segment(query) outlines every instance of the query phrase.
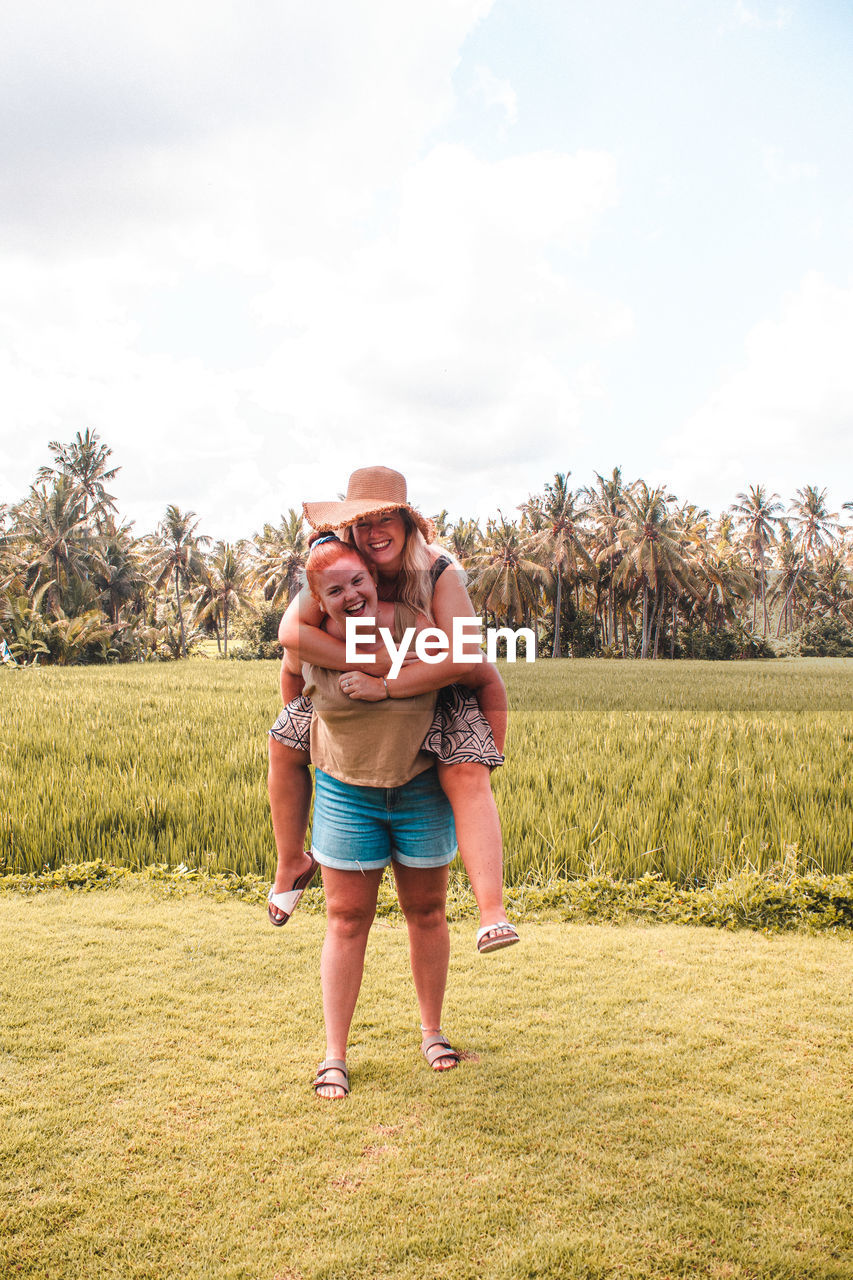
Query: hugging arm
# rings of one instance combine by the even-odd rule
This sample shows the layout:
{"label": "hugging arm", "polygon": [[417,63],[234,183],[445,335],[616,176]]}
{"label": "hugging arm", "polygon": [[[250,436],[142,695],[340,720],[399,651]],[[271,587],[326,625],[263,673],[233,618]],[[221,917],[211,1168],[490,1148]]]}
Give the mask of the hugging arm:
{"label": "hugging arm", "polygon": [[476,669],[474,663],[454,663],[447,658],[436,664],[429,664],[416,660],[405,664],[395,678],[370,675],[360,671],[348,673],[346,688],[342,680],[341,688],[351,697],[357,700],[376,701],[388,698],[403,699],[434,691],[455,683],[467,683],[472,672]]}
{"label": "hugging arm", "polygon": [[[278,637],[285,650],[285,660],[300,671],[303,661],[331,670],[346,671],[362,671],[382,676],[390,669],[390,659],[383,649],[377,652],[375,662],[347,662],[344,642],[320,628],[324,615],[319,606],[306,588],[289,605],[279,625]],[[361,649],[370,647],[362,644]]]}
{"label": "hugging arm", "polygon": [[[418,660],[406,664],[394,680],[387,678],[384,684],[380,672],[375,668],[369,673],[352,675],[345,690],[349,696],[361,700],[380,700],[386,697],[404,698],[439,689],[454,683],[463,684],[474,692],[481,709],[491,728],[498,750],[503,751],[507,722],[507,702],[505,688],[496,667],[482,658],[454,663],[450,653],[440,663],[428,664]],[[459,570],[449,566],[438,578],[433,597],[434,625],[448,636],[452,644],[453,622],[456,617],[471,618],[476,616]],[[475,641],[469,640],[464,647],[468,653],[473,651]]]}
{"label": "hugging arm", "polygon": [[[374,661],[347,662],[345,642],[320,627],[324,616],[317,603],[306,589],[288,607],[279,625],[279,640],[286,650],[283,668],[293,672],[300,671],[302,661],[340,672],[362,673],[376,682],[360,679],[358,697],[374,701],[387,696],[381,678],[389,674],[392,659],[380,639],[374,647]],[[393,683],[395,688],[394,697],[409,697],[435,690],[463,679],[474,670],[475,662],[453,663],[449,654],[438,663],[427,664],[417,660],[407,661]],[[359,649],[370,651],[371,645],[359,640]],[[452,637],[452,618],[446,632]],[[469,597],[462,587],[462,598],[467,602]],[[467,616],[474,616],[468,601]],[[393,685],[389,679],[389,691]]]}
{"label": "hugging arm", "polygon": [[[436,583],[433,598],[433,626],[444,632],[449,650],[437,661],[428,663],[418,659],[407,661],[393,678],[381,668],[375,667],[362,673],[350,673],[345,683],[342,676],[341,687],[348,696],[357,700],[377,701],[386,698],[402,699],[437,690],[454,683],[481,683],[477,676],[478,661],[476,656],[463,661],[454,661],[452,646],[454,608],[463,616],[474,617],[473,610],[459,573],[453,572],[454,581],[447,584],[441,591],[443,602],[440,613],[436,606],[444,580],[451,578],[451,571],[446,568]],[[422,615],[418,620],[418,631],[430,625]]]}

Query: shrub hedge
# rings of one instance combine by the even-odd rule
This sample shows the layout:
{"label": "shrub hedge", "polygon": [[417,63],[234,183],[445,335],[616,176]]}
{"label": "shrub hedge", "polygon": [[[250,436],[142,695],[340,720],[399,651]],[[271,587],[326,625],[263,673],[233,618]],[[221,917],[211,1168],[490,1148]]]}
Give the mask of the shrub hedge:
{"label": "shrub hedge", "polygon": [[[728,879],[689,888],[679,887],[651,872],[633,881],[605,876],[522,885],[508,891],[508,912],[512,920],[555,919],[611,923],[641,920],[651,923],[689,924],[728,929],[742,928],[771,933],[792,930],[819,932],[853,930],[853,875],[762,873],[746,871]],[[183,865],[172,869],[163,864],[131,869],[99,861],[48,868],[36,873],[0,875],[0,891],[30,895],[50,890],[82,892],[126,886],[146,886],[167,896],[202,893],[221,899],[232,897],[263,905],[270,882],[255,875],[222,874]],[[458,875],[452,879],[448,900],[448,917],[452,920],[468,919],[477,913],[467,882]],[[401,917],[392,882],[387,876],[382,882],[377,915],[384,918]],[[300,909],[315,912],[323,911],[323,890],[316,886],[307,891]]]}

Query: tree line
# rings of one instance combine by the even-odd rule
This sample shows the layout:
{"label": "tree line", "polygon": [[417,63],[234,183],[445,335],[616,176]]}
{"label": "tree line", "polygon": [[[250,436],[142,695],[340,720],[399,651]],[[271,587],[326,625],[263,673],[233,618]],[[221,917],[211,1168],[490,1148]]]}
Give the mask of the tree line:
{"label": "tree line", "polygon": [[[450,520],[445,510],[434,517],[439,540],[467,570],[472,600],[491,626],[530,626],[540,655],[652,658],[766,656],[781,652],[853,654],[853,528],[828,508],[826,489],[805,484],[786,504],[760,484],[748,487],[718,518],[660,487],[626,480],[618,467],[589,486],[572,486],[569,472],[557,474],[509,517]],[[277,618],[300,586],[308,545],[302,515],[293,509],[246,540],[214,542],[201,531],[197,514],[169,505],[155,531],[139,537],[121,517],[109,488],[117,474],[110,448],[88,429],[69,443],[50,442],[52,464],[41,468],[23,501],[0,508],[0,625],[4,658],[20,664],[142,661],[186,657],[205,640],[227,658],[237,632],[240,656],[274,656]]]}

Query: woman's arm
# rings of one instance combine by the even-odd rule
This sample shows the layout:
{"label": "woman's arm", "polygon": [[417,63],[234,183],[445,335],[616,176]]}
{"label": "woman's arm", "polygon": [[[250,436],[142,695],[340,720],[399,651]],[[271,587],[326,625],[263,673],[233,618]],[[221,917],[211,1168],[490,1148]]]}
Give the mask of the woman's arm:
{"label": "woman's arm", "polygon": [[[304,588],[289,605],[280,622],[278,637],[287,654],[294,655],[298,664],[305,662],[332,670],[347,671],[360,671],[381,676],[390,670],[391,660],[384,646],[376,646],[376,661],[370,664],[362,658],[357,662],[346,662],[345,642],[320,629],[324,614],[308,590]],[[362,653],[371,648],[366,643],[360,642]]]}
{"label": "woman's arm", "polygon": [[[356,700],[378,701],[389,697],[401,699],[435,691],[457,682],[479,687],[490,682],[476,674],[483,661],[477,657],[476,642],[472,640],[465,644],[466,653],[472,655],[463,661],[455,661],[453,651],[453,608],[458,605],[461,616],[474,617],[473,609],[462,581],[462,573],[453,569],[454,584],[443,592],[444,605],[442,616],[450,619],[444,624],[439,621],[433,608],[434,620],[431,624],[423,614],[416,619],[418,632],[433,627],[442,631],[446,639],[447,651],[437,662],[426,663],[414,657],[414,643],[411,644],[405,664],[394,678],[380,668],[373,668],[351,678],[343,691]],[[438,589],[444,579],[450,577],[452,570],[449,566],[440,576],[434,591],[433,606],[438,594]],[[501,687],[500,677],[494,672]]]}
{"label": "woman's arm", "polygon": [[434,588],[432,604],[432,613],[435,620],[435,626],[445,631],[449,636],[452,632],[453,618],[475,618],[475,612],[466,588],[464,571],[451,563],[439,576]]}
{"label": "woman's arm", "polygon": [[[356,662],[347,662],[344,641],[320,628],[324,615],[308,589],[303,589],[283,615],[279,628],[279,640],[288,655],[298,663],[306,662],[332,670],[355,672],[378,678],[379,695],[371,685],[360,686],[371,691],[371,700],[386,696],[380,678],[389,674],[393,660],[380,638],[374,646],[359,640],[361,653],[375,651],[375,662],[368,662],[363,658]],[[453,663],[449,654],[437,664],[426,664],[409,656],[394,683],[404,682],[394,696],[403,698],[438,689],[461,679],[473,669],[474,662]],[[461,586],[461,599],[467,607],[466,616],[474,616],[465,588]],[[452,646],[452,614],[451,623],[444,629]],[[440,576],[437,589],[452,570],[448,569]]]}
{"label": "woman's arm", "polygon": [[443,664],[439,669],[419,661],[403,669],[396,679],[374,677],[361,672],[345,673],[340,678],[341,690],[354,700],[379,701],[389,698],[403,698],[430,691],[457,682],[473,690],[483,715],[488,722],[498,751],[503,753],[507,726],[507,698],[504,684],[495,666],[485,661],[479,664]]}
{"label": "woman's arm", "polygon": [[454,663],[448,657],[436,664],[429,664],[416,660],[404,666],[396,677],[382,677],[356,672],[341,677],[341,689],[351,698],[356,700],[379,701],[388,698],[402,699],[437,690],[454,683],[466,683],[476,670],[474,662]]}

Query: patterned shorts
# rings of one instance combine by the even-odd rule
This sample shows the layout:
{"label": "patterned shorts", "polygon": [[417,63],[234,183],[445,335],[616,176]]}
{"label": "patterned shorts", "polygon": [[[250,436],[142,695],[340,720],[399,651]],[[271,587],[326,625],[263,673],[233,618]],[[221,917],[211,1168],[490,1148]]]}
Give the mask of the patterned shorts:
{"label": "patterned shorts", "polygon": [[[435,756],[438,762],[447,764],[480,763],[493,768],[504,763],[504,756],[497,750],[489,724],[481,712],[475,696],[461,685],[452,685],[439,691],[433,720],[422,745],[423,750]],[[270,735],[287,747],[310,753],[310,728],[313,712],[311,699],[301,694],[285,706],[270,731]]]}
{"label": "patterned shorts", "polygon": [[304,695],[300,695],[285,705],[269,732],[271,736],[284,745],[293,749],[310,753],[310,728],[313,712],[311,699]]}

